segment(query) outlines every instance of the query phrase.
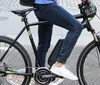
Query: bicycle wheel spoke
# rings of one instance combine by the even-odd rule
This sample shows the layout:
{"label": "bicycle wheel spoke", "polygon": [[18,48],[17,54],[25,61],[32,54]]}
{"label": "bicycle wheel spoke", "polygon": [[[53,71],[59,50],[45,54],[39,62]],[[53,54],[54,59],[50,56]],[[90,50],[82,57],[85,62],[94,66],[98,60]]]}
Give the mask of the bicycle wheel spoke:
{"label": "bicycle wheel spoke", "polygon": [[[4,59],[4,61],[2,63],[6,63],[8,66],[9,67],[12,68],[13,67],[13,68],[15,67],[16,69],[24,68],[25,67],[25,65],[22,58],[21,57],[17,56],[16,55],[12,57],[12,56],[8,56],[8,58],[6,57],[6,59]],[[19,67],[21,67],[19,68]],[[10,57],[11,57],[11,58]],[[19,65],[20,64],[20,65]]]}
{"label": "bicycle wheel spoke", "polygon": [[[11,57],[10,55],[14,52],[15,49],[13,50],[7,54],[5,58],[3,59],[7,60],[5,59],[10,56]],[[12,57],[11,61],[13,59]],[[15,54],[14,56],[16,56]]]}
{"label": "bicycle wheel spoke", "polygon": [[[97,57],[98,59],[97,50],[96,49],[92,50],[89,54],[89,57],[86,57],[90,59],[88,60],[94,62],[94,64],[98,64],[97,59],[98,61]],[[90,57],[90,55],[91,55],[91,56]],[[91,57],[92,57],[92,58],[91,59]]]}
{"label": "bicycle wheel spoke", "polygon": [[86,62],[85,65],[86,67],[84,68],[88,67],[86,68],[93,68],[91,67],[96,68],[98,68],[99,67],[97,63],[92,61],[89,57],[87,61],[84,62]]}
{"label": "bicycle wheel spoke", "polygon": [[98,48],[96,48],[98,60],[99,67],[100,65],[100,55],[99,57],[100,51],[99,53]]}
{"label": "bicycle wheel spoke", "polygon": [[[7,64],[11,65],[17,63],[15,62],[19,62],[19,64],[22,59],[21,57],[18,57],[18,55],[21,56],[18,54],[17,53],[14,57],[13,55],[11,59],[7,61]],[[10,57],[11,57],[11,56],[10,55]]]}
{"label": "bicycle wheel spoke", "polygon": [[83,69],[85,70],[84,73],[85,76],[89,76],[91,74],[100,72],[99,71],[99,70],[95,68],[91,69]]}
{"label": "bicycle wheel spoke", "polygon": [[94,80],[96,81],[92,80],[94,81],[89,85],[96,85],[100,84],[100,77],[99,77]]}
{"label": "bicycle wheel spoke", "polygon": [[[25,73],[31,73],[32,71],[31,63],[30,60],[29,56],[26,52],[24,48],[18,43],[16,43],[10,48],[9,47],[10,47],[11,43],[12,45],[13,40],[7,37],[1,36],[0,37],[0,58],[2,58],[2,57],[6,51],[7,50],[9,51],[7,52],[7,53],[4,57],[2,61],[0,63],[0,76],[2,83],[3,84],[0,84],[1,85],[7,85],[8,82],[12,85],[13,82],[13,85],[29,85],[30,79],[31,81],[31,76],[26,76],[22,75],[18,74],[20,75],[17,74],[18,72],[22,74]],[[3,75],[4,77],[4,78],[2,77]],[[13,72],[16,71],[15,73]],[[3,70],[3,74],[2,72]],[[8,49],[9,48],[9,49],[9,50]]]}
{"label": "bicycle wheel spoke", "polygon": [[94,41],[90,43],[83,51],[80,57],[77,65],[78,67],[77,66],[78,69],[77,70],[79,74],[78,74],[80,81],[79,79],[80,83],[80,84],[85,85],[99,85],[100,83],[100,51],[99,51],[97,46],[96,45]]}
{"label": "bicycle wheel spoke", "polygon": [[[25,65],[23,65],[23,62],[22,62],[23,61],[22,58],[18,51],[15,50],[14,48],[11,48],[10,50],[5,57],[3,61],[3,63],[6,63],[8,65],[8,67],[12,68],[13,67],[13,68],[15,67],[15,68],[20,69],[20,68],[16,68],[19,67],[17,64],[20,63],[20,67],[25,68],[23,66],[25,66]],[[16,67],[15,66],[16,66]]]}
{"label": "bicycle wheel spoke", "polygon": [[[97,79],[98,74],[100,77],[100,72],[99,74],[100,70],[98,63],[98,59],[97,55],[98,57],[97,49],[93,49],[88,55],[85,61],[84,66],[84,78],[85,76],[86,80],[90,80],[87,82],[91,84],[88,85],[96,85],[94,84],[98,82],[96,81],[100,78],[98,77]],[[88,69],[88,73],[87,71]],[[87,74],[87,75],[86,76],[86,74]],[[96,76],[96,74],[97,74],[97,75]],[[91,80],[93,81],[90,81]],[[95,81],[94,82],[94,80],[95,80]]]}

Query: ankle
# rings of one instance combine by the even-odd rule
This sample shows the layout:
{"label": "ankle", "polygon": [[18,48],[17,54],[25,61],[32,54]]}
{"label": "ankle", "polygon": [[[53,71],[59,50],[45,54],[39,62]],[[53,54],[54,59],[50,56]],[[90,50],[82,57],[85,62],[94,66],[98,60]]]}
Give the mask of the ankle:
{"label": "ankle", "polygon": [[62,67],[64,64],[57,61],[55,64],[57,67]]}

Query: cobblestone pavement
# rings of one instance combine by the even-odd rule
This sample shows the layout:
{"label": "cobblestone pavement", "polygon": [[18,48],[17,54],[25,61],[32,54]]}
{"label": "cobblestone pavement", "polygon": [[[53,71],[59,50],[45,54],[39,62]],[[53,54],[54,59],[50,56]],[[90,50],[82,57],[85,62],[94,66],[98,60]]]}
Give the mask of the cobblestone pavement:
{"label": "cobblestone pavement", "polygon": [[[23,7],[19,4],[19,0],[0,0],[0,10],[7,11],[11,10],[12,9],[20,8]],[[71,0],[58,0],[58,2],[61,6],[65,7],[69,8],[67,7],[72,7],[73,5],[73,7],[77,6],[77,2],[78,3],[81,1],[79,0],[73,0],[75,1]]]}
{"label": "cobblestone pavement", "polygon": [[[27,8],[19,4],[19,1],[21,0],[0,0],[0,12],[4,11],[11,12],[11,10],[18,9]],[[73,11],[79,11],[79,9],[77,5],[79,5],[77,4],[81,2],[81,0],[58,0],[58,4],[64,8],[70,11],[70,10]],[[98,11],[100,11],[100,0],[90,0],[98,7]],[[0,16],[0,20],[4,20],[9,18]]]}
{"label": "cobblestone pavement", "polygon": [[[18,9],[27,8],[25,7],[20,5],[19,2],[21,0],[0,0],[0,12],[4,11],[11,12],[11,10]],[[81,0],[58,0],[58,4],[64,8],[68,10],[75,11],[79,11],[78,6],[77,7],[78,3],[80,3]],[[90,0],[98,7],[98,11],[100,11],[100,0]],[[4,20],[9,18],[0,16],[0,20]]]}

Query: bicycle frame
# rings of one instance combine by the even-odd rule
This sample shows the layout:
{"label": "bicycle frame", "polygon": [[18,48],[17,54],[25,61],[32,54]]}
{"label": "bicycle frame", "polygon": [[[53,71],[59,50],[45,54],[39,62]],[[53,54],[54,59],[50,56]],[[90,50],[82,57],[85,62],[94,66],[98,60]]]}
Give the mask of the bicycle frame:
{"label": "bicycle frame", "polygon": [[[1,58],[0,61],[2,61],[9,50],[15,43],[16,41],[17,43],[17,41],[24,31],[27,30],[27,33],[29,37],[29,39],[31,43],[31,45],[33,49],[34,54],[35,54],[36,62],[40,68],[41,66],[40,61],[38,57],[36,48],[33,37],[32,38],[32,34],[31,31],[29,27],[32,26],[43,24],[45,24],[49,22],[47,21],[42,21],[29,24],[26,16],[28,15],[24,14],[22,17],[22,21],[24,22],[25,26],[23,28],[14,40],[11,46],[9,46],[9,47]],[[80,11],[81,14],[74,15],[75,17],[75,18],[79,19],[83,19],[81,23],[83,24],[83,28],[87,28],[88,31],[92,33],[91,34],[93,35],[95,41],[98,42],[98,39],[95,31],[92,27],[89,21],[87,16],[86,15],[82,13],[81,5],[79,5]],[[21,73],[8,71],[8,72],[5,73],[10,74],[15,74],[29,76],[33,76],[33,72],[32,74]],[[42,77],[48,78],[52,78],[50,77],[54,78],[52,77],[57,77],[57,75],[45,75]]]}
{"label": "bicycle frame", "polygon": [[41,67],[40,60],[38,59],[36,47],[33,39],[31,31],[29,27],[32,26],[39,25],[40,24],[47,23],[47,21],[43,21],[30,24],[29,25],[26,17],[27,16],[23,16],[22,20],[25,24],[25,26],[20,32],[14,40],[14,42],[12,44],[7,50],[3,56],[1,57],[0,61],[2,61],[9,50],[13,45],[14,43],[15,45],[15,43],[26,29],[29,37],[29,39],[30,41],[35,55],[36,57],[37,63],[39,67]]}

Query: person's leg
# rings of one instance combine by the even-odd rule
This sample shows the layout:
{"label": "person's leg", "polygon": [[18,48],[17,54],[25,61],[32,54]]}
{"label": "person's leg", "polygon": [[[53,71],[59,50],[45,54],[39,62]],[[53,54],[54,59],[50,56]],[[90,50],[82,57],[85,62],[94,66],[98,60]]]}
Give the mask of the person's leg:
{"label": "person's leg", "polygon": [[[37,16],[45,20],[49,21],[49,22],[62,27],[68,30],[69,30],[69,31],[66,36],[63,43],[61,50],[57,59],[57,62],[56,62],[54,67],[53,67],[51,71],[56,74],[61,75],[65,77],[73,80],[77,80],[77,77],[73,76],[70,71],[65,69],[63,66],[65,63],[67,59],[70,55],[77,41],[77,40],[79,37],[81,33],[83,28],[81,23],[73,16],[61,7],[55,4],[50,4],[48,5],[42,5],[41,4],[42,8],[43,9],[36,11]],[[56,66],[60,68],[57,68],[57,70],[52,70],[56,68]],[[67,72],[62,72],[62,70],[66,71]],[[58,71],[60,72],[57,72]],[[62,74],[63,73],[65,74]]]}
{"label": "person's leg", "polygon": [[[52,35],[52,32],[53,24],[47,23],[48,24],[43,24],[39,25],[38,30],[38,38],[39,39],[38,42],[39,40],[38,45],[37,51],[38,55],[40,61],[41,67],[45,67],[46,54],[50,46],[51,39]],[[37,63],[36,66],[37,68]]]}
{"label": "person's leg", "polygon": [[44,19],[45,20],[49,21],[49,22],[62,27],[68,30],[69,30],[69,31],[66,36],[63,43],[61,50],[61,52],[59,54],[57,61],[62,62],[60,63],[65,63],[67,59],[70,55],[74,46],[75,46],[77,40],[81,33],[83,28],[81,23],[73,16],[68,12],[61,7],[55,4],[50,4],[48,5],[44,5],[41,10],[37,11],[36,12],[37,16]]}

